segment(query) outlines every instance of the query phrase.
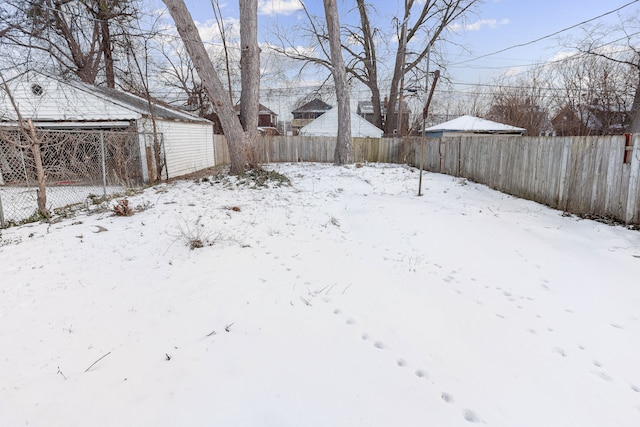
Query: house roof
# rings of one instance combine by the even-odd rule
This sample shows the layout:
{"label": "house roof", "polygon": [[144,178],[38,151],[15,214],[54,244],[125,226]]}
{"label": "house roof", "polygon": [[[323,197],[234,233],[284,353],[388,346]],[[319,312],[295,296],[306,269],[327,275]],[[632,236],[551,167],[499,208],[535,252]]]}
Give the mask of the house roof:
{"label": "house roof", "polygon": [[[22,116],[40,122],[47,122],[74,121],[81,122],[104,121],[121,121],[136,120],[142,117],[151,115],[151,110],[156,117],[170,120],[207,122],[207,120],[173,108],[153,103],[151,109],[146,99],[119,90],[96,86],[74,81],[65,81],[36,72],[30,71],[10,80],[7,84]],[[5,91],[0,91],[0,120],[13,121],[17,120],[17,115]]]}
{"label": "house roof", "polygon": [[426,128],[424,132],[462,132],[485,133],[523,133],[527,129],[512,126],[472,116],[468,115],[464,115],[455,119],[433,126]]}
{"label": "house roof", "polygon": [[[336,107],[328,111],[300,129],[300,135],[317,136],[323,136],[336,137],[338,132],[338,108]],[[351,114],[351,131],[352,137],[360,137],[381,138],[383,131],[352,111]]]}
{"label": "house roof", "polygon": [[[272,110],[260,103],[259,106],[259,114],[266,114],[273,115],[277,116],[278,114],[272,111]],[[241,111],[240,110],[240,105],[239,103],[234,106],[234,110],[237,112]]]}
{"label": "house roof", "polygon": [[311,112],[324,112],[329,111],[332,107],[328,104],[318,98],[316,98],[311,101],[297,108],[296,110],[292,111],[292,113]]}

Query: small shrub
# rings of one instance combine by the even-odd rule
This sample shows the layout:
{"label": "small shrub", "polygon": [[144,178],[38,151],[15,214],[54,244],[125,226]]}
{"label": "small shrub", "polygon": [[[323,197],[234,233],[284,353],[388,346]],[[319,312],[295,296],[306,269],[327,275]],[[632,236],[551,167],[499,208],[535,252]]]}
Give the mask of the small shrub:
{"label": "small shrub", "polygon": [[239,183],[251,185],[257,187],[265,187],[267,188],[271,185],[278,187],[291,185],[290,179],[281,173],[274,171],[269,171],[263,168],[256,168],[248,171],[241,175]]}
{"label": "small shrub", "polygon": [[113,206],[113,212],[118,216],[132,216],[133,212],[131,208],[129,206],[129,202],[127,198],[123,199],[117,200],[117,204]]}
{"label": "small shrub", "polygon": [[204,246],[204,245],[201,239],[197,238],[196,238],[189,240],[189,248],[192,250],[199,248],[203,248]]}

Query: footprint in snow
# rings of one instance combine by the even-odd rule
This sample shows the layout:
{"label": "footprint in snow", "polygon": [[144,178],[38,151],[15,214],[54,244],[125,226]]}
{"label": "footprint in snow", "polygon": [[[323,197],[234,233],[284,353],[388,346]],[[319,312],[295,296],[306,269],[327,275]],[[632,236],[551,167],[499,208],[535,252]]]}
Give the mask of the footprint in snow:
{"label": "footprint in snow", "polygon": [[555,353],[557,353],[563,357],[567,357],[565,350],[559,347],[555,347],[554,350]]}
{"label": "footprint in snow", "polygon": [[606,373],[607,372],[597,371],[592,371],[594,375],[595,375],[604,380],[609,382],[613,381],[613,378]]}
{"label": "footprint in snow", "polygon": [[454,399],[453,396],[445,392],[444,391],[441,395],[441,398],[444,402],[449,403],[454,403]]}
{"label": "footprint in snow", "polygon": [[417,369],[415,372],[415,376],[419,378],[427,378],[427,372],[421,369]]}
{"label": "footprint in snow", "polygon": [[471,410],[464,410],[462,415],[466,421],[473,423],[477,423],[482,422],[482,421],[476,413]]}
{"label": "footprint in snow", "polygon": [[377,341],[373,344],[375,348],[380,349],[386,349],[386,345],[382,342],[381,341]]}

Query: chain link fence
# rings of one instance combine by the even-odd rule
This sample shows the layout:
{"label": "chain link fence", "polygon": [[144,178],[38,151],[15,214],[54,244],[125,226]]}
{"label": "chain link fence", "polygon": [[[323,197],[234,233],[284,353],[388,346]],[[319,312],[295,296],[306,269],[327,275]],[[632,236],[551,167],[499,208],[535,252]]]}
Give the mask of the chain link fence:
{"label": "chain link fence", "polygon": [[[38,138],[41,142],[40,149],[46,182],[47,209],[56,215],[66,210],[83,206],[123,192],[127,189],[143,186],[144,181],[140,151],[139,134],[130,130],[114,131],[93,130],[89,131],[47,130],[38,130]],[[0,135],[0,228],[28,221],[39,217],[37,201],[37,172],[33,151],[26,142],[20,140],[20,134],[16,131],[3,131]]]}

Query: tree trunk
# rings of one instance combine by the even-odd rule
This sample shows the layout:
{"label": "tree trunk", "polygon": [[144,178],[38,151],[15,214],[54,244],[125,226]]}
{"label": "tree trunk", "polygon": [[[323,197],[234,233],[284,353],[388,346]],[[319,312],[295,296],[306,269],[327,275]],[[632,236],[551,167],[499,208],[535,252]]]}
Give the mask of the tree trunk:
{"label": "tree trunk", "polygon": [[401,31],[394,67],[393,77],[392,77],[388,104],[386,114],[386,120],[384,132],[386,136],[392,136],[395,130],[401,135],[402,118],[398,117],[396,110],[396,106],[399,96],[399,84],[404,75],[404,65],[406,57],[407,29],[407,23],[409,16],[409,9],[405,2],[405,10],[403,20],[401,27]]}
{"label": "tree trunk", "polygon": [[101,21],[102,48],[105,65],[105,71],[106,81],[107,87],[111,88],[115,88],[115,81],[114,64],[112,48],[112,43],[109,25],[109,21],[105,19]]}
{"label": "tree trunk", "polygon": [[177,30],[196,69],[206,91],[220,120],[228,145],[231,163],[230,174],[241,174],[246,171],[258,167],[256,159],[251,157],[255,150],[256,140],[249,134],[245,134],[238,118],[226,92],[208,56],[193,20],[183,0],[163,0],[175,22]]}
{"label": "tree trunk", "polygon": [[45,218],[49,218],[49,212],[46,206],[46,177],[42,160],[40,148],[40,141],[37,136],[34,126],[30,118],[27,121],[30,144],[30,149],[34,157],[34,161],[36,170],[38,186],[37,193],[37,199],[38,211],[41,216]]}
{"label": "tree trunk", "polygon": [[346,72],[342,55],[342,46],[340,36],[340,28],[336,0],[324,0],[324,5],[327,24],[332,65],[331,69],[335,84],[338,107],[338,131],[334,156],[334,164],[339,165],[353,163],[353,152],[351,134],[351,119],[350,100],[347,85]]}
{"label": "tree trunk", "polygon": [[640,133],[640,65],[637,69],[638,75],[638,81],[637,83],[631,110],[631,121],[629,129],[629,133]]}
{"label": "tree trunk", "polygon": [[365,2],[364,0],[357,0],[357,4],[360,16],[362,34],[364,55],[364,66],[368,79],[367,85],[371,91],[371,99],[373,111],[373,124],[381,129],[383,129],[380,90],[378,85],[377,70],[377,62],[374,35],[369,20]]}
{"label": "tree trunk", "polygon": [[[257,138],[258,124],[259,100],[260,76],[260,50],[257,38],[257,0],[240,0],[239,3],[241,27],[240,32],[241,54],[241,85],[240,108],[240,121],[245,132],[249,134],[252,138]],[[255,153],[251,153],[251,157],[255,158]]]}

